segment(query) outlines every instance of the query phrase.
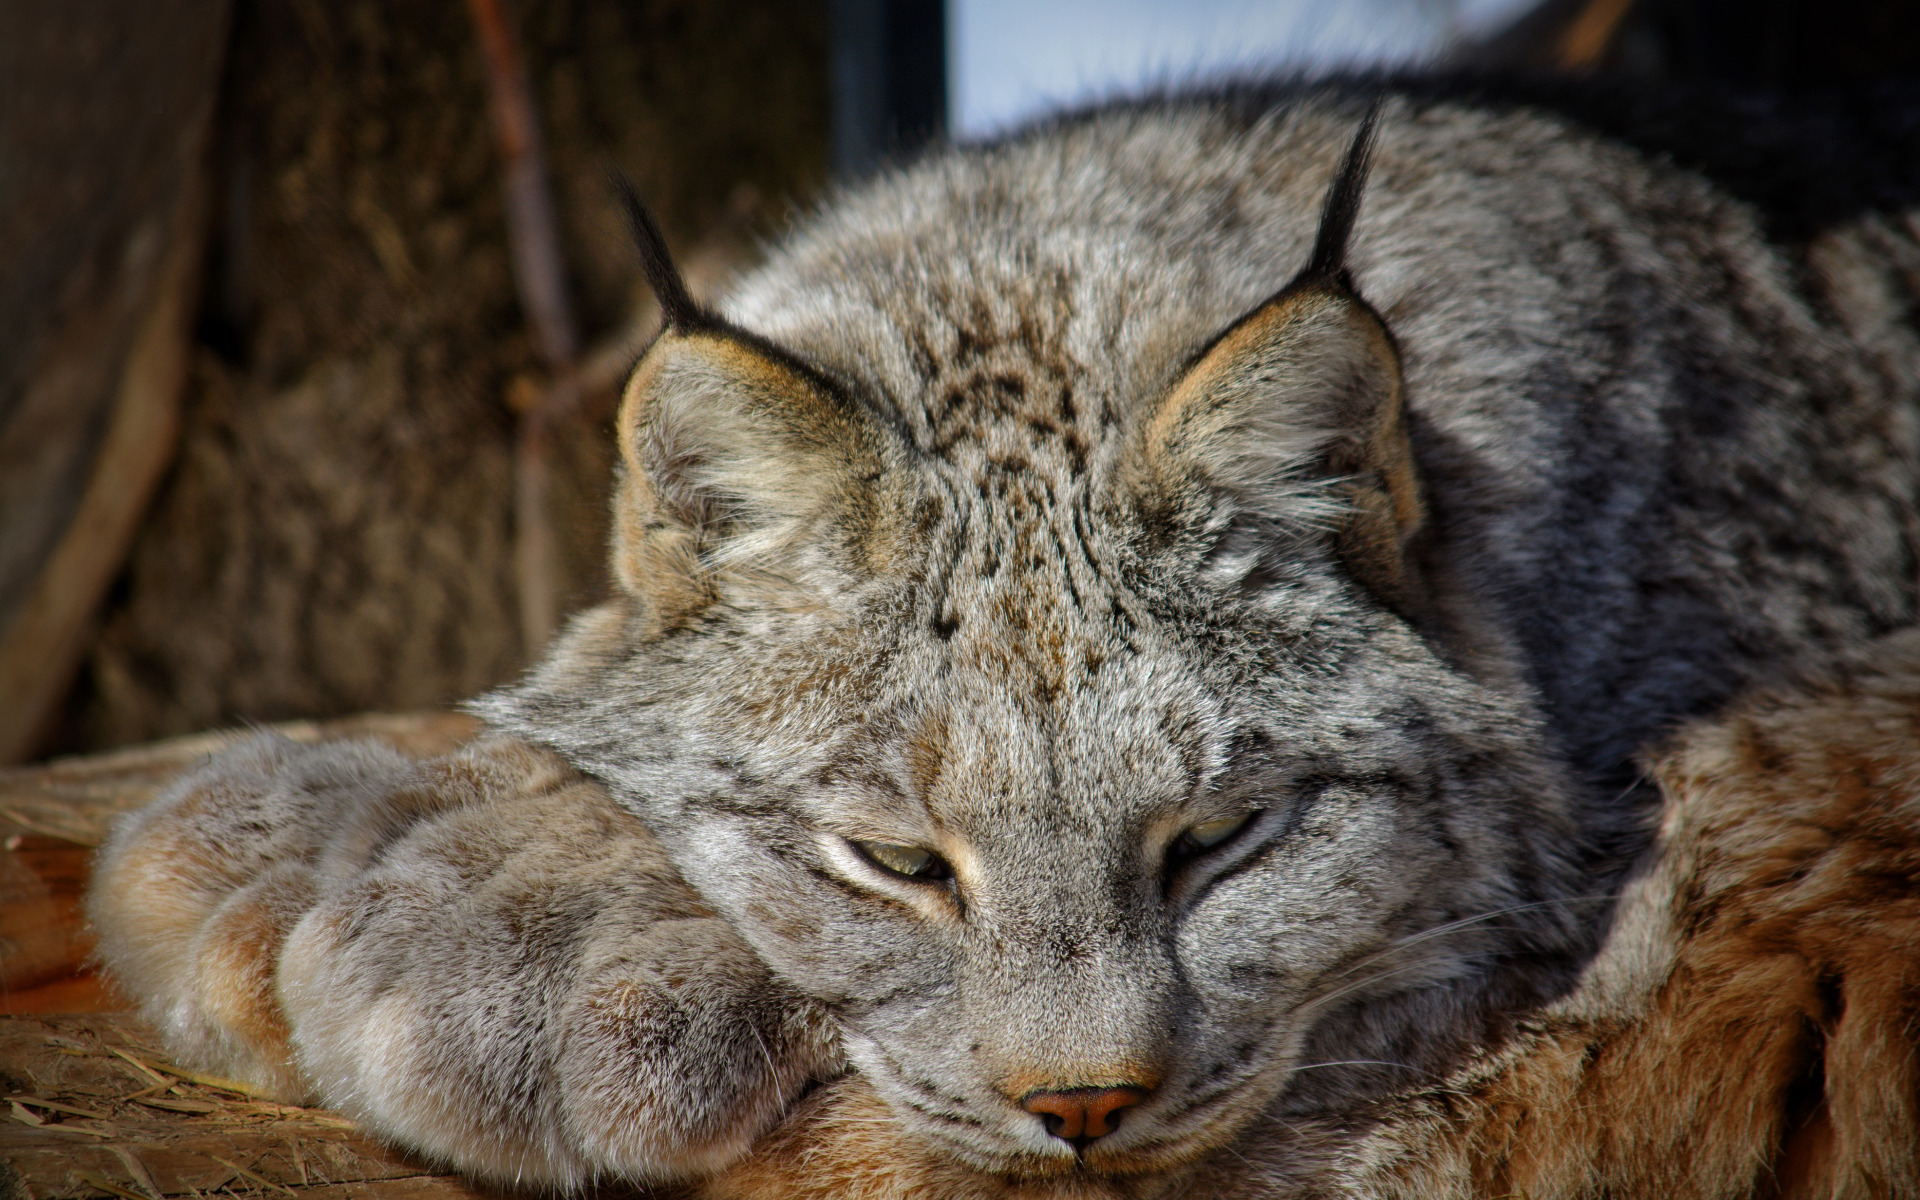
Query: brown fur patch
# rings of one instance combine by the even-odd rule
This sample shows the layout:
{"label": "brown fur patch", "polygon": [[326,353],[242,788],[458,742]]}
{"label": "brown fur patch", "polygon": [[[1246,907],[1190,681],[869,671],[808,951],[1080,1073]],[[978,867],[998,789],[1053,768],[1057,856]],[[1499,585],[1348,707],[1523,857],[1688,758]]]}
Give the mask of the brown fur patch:
{"label": "brown fur patch", "polygon": [[311,881],[304,871],[284,870],[271,874],[224,902],[200,930],[194,964],[198,999],[208,1017],[245,1045],[249,1054],[271,1078],[257,1079],[265,1092],[296,1101],[308,1090],[294,1068],[289,1029],[276,990],[278,958],[287,933],[314,900]]}
{"label": "brown fur patch", "polygon": [[1083,1067],[1070,1078],[1062,1078],[1059,1073],[1041,1069],[1029,1069],[1010,1073],[998,1081],[999,1090],[1016,1104],[1029,1094],[1048,1091],[1073,1091],[1114,1088],[1141,1088],[1150,1091],[1160,1083],[1160,1073],[1156,1065],[1148,1061],[1119,1062]]}
{"label": "brown fur patch", "polygon": [[1802,690],[1759,695],[1722,719],[1692,726],[1649,764],[1667,799],[1658,856],[1637,893],[1630,892],[1607,947],[1578,994],[1529,1022],[1518,1037],[1454,1080],[1386,1112],[1395,1159],[1356,1194],[1635,1198],[1920,1196],[1920,741],[1920,640],[1908,635],[1882,644],[1874,661]]}
{"label": "brown fur patch", "polygon": [[1118,1200],[1130,1194],[1123,1186],[1089,1178],[1020,1181],[972,1171],[961,1165],[931,1157],[904,1137],[884,1103],[860,1078],[849,1075],[815,1092],[757,1146],[754,1154],[720,1175],[701,1184],[696,1194],[703,1200],[970,1200]]}

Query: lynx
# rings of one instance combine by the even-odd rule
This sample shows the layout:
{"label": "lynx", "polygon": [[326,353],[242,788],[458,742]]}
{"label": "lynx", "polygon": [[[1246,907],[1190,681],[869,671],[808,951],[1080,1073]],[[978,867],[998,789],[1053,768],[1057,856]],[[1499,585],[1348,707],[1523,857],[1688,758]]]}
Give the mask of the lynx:
{"label": "lynx", "polygon": [[907,1153],[1030,1196],[1163,1196],[1238,1161],[1280,1162],[1292,1138],[1356,1137],[1384,1100],[1458,1070],[1579,984],[1652,837],[1658,800],[1635,755],[1786,668],[1913,622],[1920,228],[1912,211],[1787,211],[1717,160],[1688,169],[1534,105],[1414,85],[1371,96],[1341,85],[1251,90],[1114,105],[934,156],[834,198],[713,311],[690,299],[644,209],[634,223],[666,327],[636,368],[620,413],[613,600],[580,616],[525,682],[474,702],[496,736],[424,767],[366,747],[301,749],[265,740],[209,766],[115,832],[91,900],[105,960],[183,1055],[261,1086],[339,1106],[392,1138],[494,1179],[572,1186],[597,1178],[696,1179],[725,1169],[821,1081]]}
{"label": "lynx", "polygon": [[[1649,757],[1648,774],[1663,792],[1655,847],[1622,892],[1608,936],[1570,994],[1522,1016],[1449,1075],[1422,1080],[1373,1102],[1258,1122],[1171,1192],[1183,1196],[1368,1200],[1732,1200],[1920,1195],[1920,997],[1911,986],[1920,951],[1920,639],[1909,630],[1742,699],[1731,710],[1691,724]],[[702,1186],[701,1200],[998,1200],[1035,1193],[916,1151],[859,1075],[844,1075],[806,1097],[752,1155]]]}

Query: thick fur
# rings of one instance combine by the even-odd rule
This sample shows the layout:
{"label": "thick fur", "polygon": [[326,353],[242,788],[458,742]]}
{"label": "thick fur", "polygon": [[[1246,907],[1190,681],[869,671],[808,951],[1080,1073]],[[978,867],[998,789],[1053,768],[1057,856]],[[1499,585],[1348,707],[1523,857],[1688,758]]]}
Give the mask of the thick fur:
{"label": "thick fur", "polygon": [[[721,1105],[677,1079],[729,1045],[718,1025],[634,1062],[681,1131],[628,1159],[596,1158],[564,1118],[552,1036],[582,943],[523,923],[579,880],[625,878],[527,815],[529,843],[491,849],[501,890],[474,892],[479,932],[448,939],[418,879],[464,879],[466,845],[497,846],[449,815],[418,822],[418,857],[320,879],[279,955],[278,989],[299,1070],[381,1129],[496,1175],[569,1182],[599,1170],[661,1176],[719,1166],[841,1049],[855,1074],[808,1104],[851,1103],[923,1160],[1041,1194],[1148,1195],[1245,1154],[1274,1186],[1360,1137],[1377,1105],[1460,1070],[1581,982],[1654,826],[1635,754],[1799,658],[1821,658],[1914,621],[1920,248],[1911,211],[1857,215],[1800,243],[1773,242],[1760,212],[1702,177],[1525,106],[1482,107],[1409,91],[1383,101],[1366,182],[1365,102],[1338,88],[1115,107],[930,160],[835,200],[714,313],[685,305],[637,369],[621,414],[615,600],[580,617],[528,681],[476,705],[502,732],[551,749],[645,825],[647,856],[690,889],[654,897],[639,866],[621,936],[643,941],[695,903],[716,938],[714,994],[745,981],[749,1010],[802,1014],[782,1036],[814,1058],[721,1063],[750,1101]],[[172,1013],[204,976],[181,956],[208,898],[183,905],[149,952],[134,900],[98,901],[140,994]],[[1111,1134],[1074,1147],[1022,1105],[1031,1092],[1126,1087],[1146,1095]],[[871,842],[936,854],[945,872],[911,879],[879,866]],[[243,1036],[191,1002],[175,1039],[218,1048]],[[534,1090],[508,1113],[436,1106],[433,1096],[499,1100],[511,1078]],[[189,861],[133,829],[108,859]],[[1245,816],[1240,831],[1204,852],[1186,850],[1188,831]],[[246,851],[258,874],[299,853],[299,838]],[[275,930],[305,895],[291,889],[249,921]],[[409,981],[444,952],[447,982]]]}
{"label": "thick fur", "polygon": [[[1905,633],[1807,683],[1761,691],[1721,718],[1688,727],[1647,764],[1663,795],[1657,841],[1628,887],[1607,940],[1571,995],[1528,1015],[1452,1075],[1349,1111],[1301,1114],[1254,1128],[1203,1166],[1136,1191],[1089,1179],[1026,1183],[971,1171],[910,1136],[864,1078],[848,1074],[804,1099],[744,1160],[698,1187],[706,1200],[1074,1200],[1138,1194],[1431,1199],[1512,1196],[1730,1200],[1750,1196],[1861,1198],[1920,1193],[1920,895],[1920,634]],[[655,913],[701,911],[667,869],[633,848],[647,844],[635,821],[542,752],[497,741],[413,771],[366,744],[304,749],[264,739],[174,787],[171,797],[127,822],[103,858],[95,915],[119,940],[104,949],[130,985],[204,998],[195,1024],[161,1009],[148,1012],[199,1065],[262,1082],[291,1057],[271,984],[210,998],[235,977],[223,964],[253,960],[240,978],[272,977],[269,944],[227,916],[261,889],[206,861],[215,843],[286,856],[285,839],[263,840],[260,798],[326,780],[336,798],[405,780],[386,812],[471,811],[490,831],[458,840],[535,842],[540,852],[505,870],[442,882],[430,922],[380,933],[397,993],[425,987],[447,999],[509,999],[524,983],[524,951],[465,971],[466,998],[440,978],[473,924],[451,918],[507,883],[522,931],[557,926],[583,907],[576,883],[604,887],[584,902],[597,925],[626,925],[619,939],[578,940],[559,958],[578,979],[592,977],[609,951],[630,961],[658,944],[642,932]],[[298,1039],[362,1076],[338,1094],[440,1078],[440,1100],[401,1123],[360,1101],[354,1111],[404,1142],[436,1148],[472,1169],[534,1139],[501,1120],[530,1104],[575,1142],[521,1177],[567,1180],[554,1166],[655,1178],[673,1117],[660,1100],[736,1113],[746,1129],[766,1120],[688,1091],[680,1079],[762,1063],[726,1025],[767,993],[764,978],[724,969],[741,944],[698,916],[652,926],[656,932],[700,927],[674,971],[705,993],[680,1002],[676,1025],[629,992],[591,1021],[564,1080],[531,1066],[568,1038],[527,1022],[492,1049],[510,1069],[475,1080],[457,1019],[380,1063],[368,1051],[395,1041],[369,1030],[400,1007],[304,1014],[303,1023],[365,1025]],[[390,865],[447,866],[445,834],[395,846]],[[106,905],[158,861],[169,871],[140,881],[145,929]],[[198,956],[168,947],[180,911],[199,906]],[[173,982],[135,974],[156,950],[197,977]],[[591,827],[597,846],[549,874],[568,835]],[[635,866],[646,887],[647,916],[629,906]],[[818,1054],[805,1037],[776,1053]],[[572,1088],[564,1124],[549,1105]],[[352,958],[334,945],[305,962]],[[472,1088],[448,1107],[446,1082]],[[224,877],[228,903],[205,901]],[[294,951],[284,969],[298,977],[304,952]]]}
{"label": "thick fur", "polygon": [[[1657,843],[1627,889],[1606,943],[1572,994],[1520,1019],[1510,1033],[1443,1080],[1392,1095],[1362,1110],[1301,1116],[1253,1129],[1200,1173],[1167,1185],[1164,1195],[1387,1200],[1639,1198],[1729,1200],[1762,1195],[1832,1199],[1920,1195],[1920,797],[1920,634],[1902,634],[1824,679],[1758,693],[1723,718],[1690,726],[1648,764],[1664,795]],[[810,1097],[751,1158],[701,1190],[711,1200],[998,1200],[1131,1195],[1090,1181],[1062,1188],[1028,1188],[925,1156],[861,1078],[853,1075]]]}
{"label": "thick fur", "polygon": [[[1771,242],[1759,213],[1708,182],[1536,110],[1390,95],[1381,107],[1371,175],[1336,278],[1305,279],[1328,191],[1367,106],[1350,92],[1309,90],[1245,105],[1179,100],[1069,118],[993,146],[944,154],[839,199],[776,251],[711,320],[666,333],[637,370],[620,424],[628,475],[616,507],[626,594],[584,617],[528,682],[479,706],[501,728],[554,747],[643,817],[690,883],[785,981],[833,1009],[853,1065],[910,1133],[976,1169],[1027,1178],[1152,1173],[1207,1154],[1263,1115],[1348,1106],[1451,1067],[1511,1011],[1570,988],[1648,826],[1634,752],[1782,665],[1913,621],[1917,245],[1906,213],[1861,218],[1801,246]],[[1131,1085],[1153,1093],[1079,1156],[1017,1102],[1031,1090]],[[886,875],[853,848],[861,840],[929,847],[952,866],[944,889]],[[1245,811],[1250,826],[1217,852],[1168,866],[1182,830]],[[1369,1071],[1297,1070],[1357,1058],[1403,1065]]]}
{"label": "thick fur", "polygon": [[306,747],[264,736],[192,773],[118,827],[97,860],[89,914],[102,936],[100,954],[185,1061],[289,1099],[312,1098],[350,1114],[376,1132],[476,1174],[508,1182],[577,1185],[603,1175],[658,1180],[704,1174],[736,1159],[812,1077],[838,1070],[836,1038],[822,1010],[778,985],[737,937],[684,885],[640,823],[548,751],[500,738],[418,766],[368,742]]}

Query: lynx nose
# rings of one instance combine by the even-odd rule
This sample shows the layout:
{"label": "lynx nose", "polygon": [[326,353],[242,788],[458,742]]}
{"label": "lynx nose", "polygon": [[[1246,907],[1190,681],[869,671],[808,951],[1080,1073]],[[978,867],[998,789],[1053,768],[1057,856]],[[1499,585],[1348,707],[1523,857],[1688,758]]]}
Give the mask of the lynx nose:
{"label": "lynx nose", "polygon": [[1020,1104],[1028,1112],[1043,1116],[1048,1132],[1080,1147],[1113,1131],[1118,1125],[1121,1110],[1143,1103],[1149,1092],[1143,1087],[1125,1086],[1105,1088],[1086,1088],[1056,1091],[1037,1091],[1027,1094]]}

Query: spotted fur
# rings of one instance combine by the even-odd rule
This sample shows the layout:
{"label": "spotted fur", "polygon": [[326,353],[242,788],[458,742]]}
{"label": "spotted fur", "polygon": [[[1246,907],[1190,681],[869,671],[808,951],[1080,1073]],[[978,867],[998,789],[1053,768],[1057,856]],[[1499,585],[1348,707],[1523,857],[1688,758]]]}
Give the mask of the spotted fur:
{"label": "spotted fur", "polygon": [[[834,199],[713,312],[668,300],[669,326],[637,368],[620,417],[614,600],[581,616],[526,682],[476,703],[490,722],[602,783],[713,921],[717,1005],[729,982],[826,1022],[812,1065],[728,1058],[719,1029],[660,1049],[645,1078],[693,1130],[726,1123],[709,1094],[675,1083],[683,1066],[738,1069],[733,1095],[779,1096],[843,1052],[852,1076],[805,1103],[844,1108],[904,1158],[1033,1193],[1151,1195],[1234,1160],[1259,1130],[1342,1129],[1416,1085],[1469,1068],[1526,1013],[1576,994],[1649,835],[1654,799],[1634,755],[1786,666],[1882,635],[1914,620],[1920,231],[1911,208],[1861,213],[1795,241],[1776,240],[1761,210],[1703,176],[1532,108],[1408,89],[1385,96],[1369,143],[1366,98],[1339,87],[1122,104],[930,159]],[[360,955],[403,959],[437,934],[382,892],[331,889],[279,952],[280,999],[304,995],[370,997]],[[495,1173],[570,1182],[598,1170],[662,1177],[716,1168],[778,1114],[755,1101],[726,1136],[667,1138],[633,1159],[484,1158],[453,1114],[394,1134]],[[487,1079],[481,1045],[551,1056],[550,1034],[487,1013],[374,1061],[334,1049],[328,1096],[384,1095],[388,1079]],[[1021,1105],[1029,1091],[1148,1088],[1114,1133],[1076,1149]],[[575,943],[509,935],[503,969],[462,975],[510,993],[574,969]],[[925,847],[951,868],[938,885],[885,873],[859,842]],[[1179,853],[1183,831],[1246,813],[1244,830],[1205,855]],[[192,991],[196,969],[158,951],[154,1005]],[[527,1106],[519,1146],[572,1128]],[[630,937],[664,919],[637,885]],[[388,949],[356,951],[339,930],[365,927]],[[288,1010],[293,1044],[326,1024]],[[1276,1188],[1292,1167],[1256,1157]]]}
{"label": "spotted fur", "polygon": [[[597,775],[656,831],[684,874],[780,976],[834,1010],[853,1066],[909,1134],[968,1167],[1024,1177],[1150,1173],[1206,1155],[1262,1115],[1357,1103],[1454,1063],[1514,1009],[1563,993],[1587,958],[1648,817],[1633,753],[1789,660],[1877,635],[1913,620],[1916,340],[1911,217],[1860,217],[1801,246],[1771,242],[1759,213],[1703,179],[1535,110],[1389,95],[1340,272],[1303,272],[1366,100],[1337,89],[1238,102],[1181,100],[1091,112],[988,147],[947,153],[840,198],[783,244],[716,314],[729,330],[669,330],[637,371],[621,423],[627,466],[615,553],[651,564],[611,606],[583,617],[543,669],[481,711]],[[1079,1157],[1015,1102],[1024,1088],[1152,1082],[1153,1097]],[[928,846],[953,864],[947,892],[882,878],[848,846],[862,839]],[[1182,828],[1241,809],[1258,813],[1245,835],[1169,879],[1164,854]],[[1367,1072],[1296,1069],[1355,1058],[1402,1065]]]}

